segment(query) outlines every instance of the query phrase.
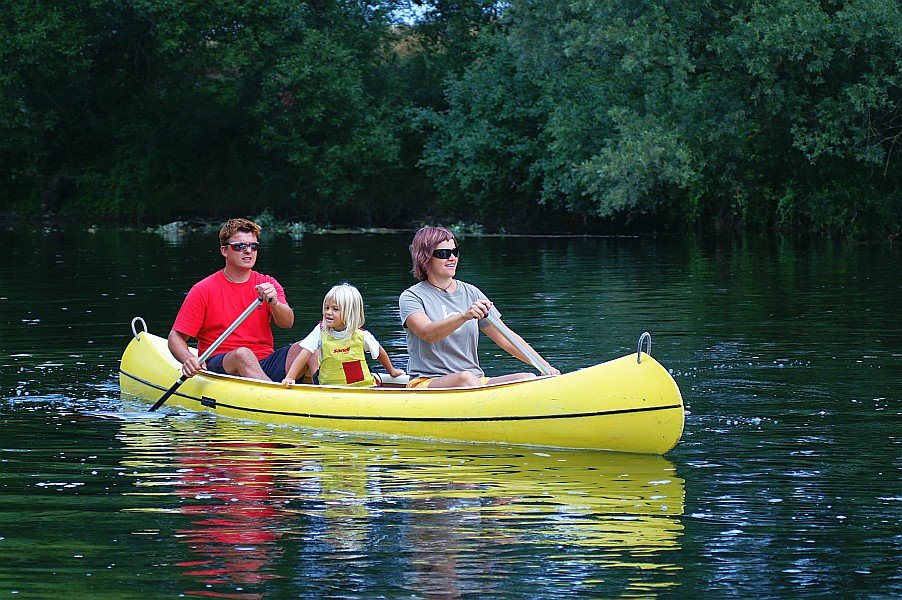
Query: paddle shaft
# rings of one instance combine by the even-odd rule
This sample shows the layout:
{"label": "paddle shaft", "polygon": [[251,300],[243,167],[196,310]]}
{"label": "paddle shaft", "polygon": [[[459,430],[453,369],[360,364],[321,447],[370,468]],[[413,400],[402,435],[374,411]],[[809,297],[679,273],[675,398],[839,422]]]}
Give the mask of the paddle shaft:
{"label": "paddle shaft", "polygon": [[[208,348],[198,359],[198,364],[203,364],[219,347],[236,328],[263,302],[258,297]],[[188,378],[183,374],[150,409],[151,412],[155,411],[167,401]]]}
{"label": "paddle shaft", "polygon": [[533,367],[544,375],[551,375],[550,370],[538,361],[533,352],[530,352],[514,335],[509,329],[490,313],[485,317],[488,321],[493,326],[510,342],[524,355],[528,358],[530,363]]}

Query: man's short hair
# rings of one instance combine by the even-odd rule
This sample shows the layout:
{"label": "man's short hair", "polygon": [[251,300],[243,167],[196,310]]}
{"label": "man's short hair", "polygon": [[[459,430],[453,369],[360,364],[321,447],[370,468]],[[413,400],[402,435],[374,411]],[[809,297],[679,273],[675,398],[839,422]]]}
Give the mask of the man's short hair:
{"label": "man's short hair", "polygon": [[238,232],[250,233],[258,237],[262,228],[257,224],[250,220],[242,218],[234,218],[227,221],[222,227],[219,233],[220,246],[225,246],[233,235]]}

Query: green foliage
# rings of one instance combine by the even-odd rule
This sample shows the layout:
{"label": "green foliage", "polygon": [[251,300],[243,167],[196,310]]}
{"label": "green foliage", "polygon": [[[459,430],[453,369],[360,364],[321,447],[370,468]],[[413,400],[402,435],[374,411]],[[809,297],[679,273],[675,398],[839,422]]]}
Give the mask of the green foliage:
{"label": "green foliage", "polygon": [[309,31],[294,45],[283,47],[283,53],[266,74],[262,83],[262,95],[254,110],[262,117],[261,145],[271,158],[279,159],[278,172],[291,171],[294,183],[290,192],[296,197],[306,197],[313,203],[322,197],[334,202],[348,202],[359,196],[367,180],[396,159],[398,151],[398,139],[386,125],[385,109],[367,93],[359,65],[361,57],[325,32]]}
{"label": "green foliage", "polygon": [[217,217],[248,206],[330,216],[328,208],[360,201],[370,180],[396,160],[398,143],[392,110],[368,88],[366,77],[382,56],[377,51],[388,33],[385,9],[348,2],[302,3],[283,0],[196,2],[153,0],[114,2],[81,0],[52,7],[35,3],[11,3],[0,10],[5,37],[0,44],[2,63],[14,66],[0,78],[0,119],[3,174],[0,193],[24,206],[29,197],[44,198],[42,210],[62,214],[106,214],[134,220],[203,215]]}
{"label": "green foliage", "polygon": [[[902,8],[897,0],[704,0],[637,2],[626,0],[401,1],[193,0],[74,0],[56,4],[29,0],[0,5],[0,201],[22,213],[164,222],[260,213],[304,232],[310,223],[362,226],[410,224],[428,218],[478,224],[490,232],[504,228],[539,231],[603,219],[612,224],[830,233],[894,240],[902,230]],[[393,11],[417,5],[419,20],[400,23]]]}
{"label": "green foliage", "polygon": [[484,228],[481,223],[463,222],[462,221],[453,223],[447,226],[447,229],[453,233],[458,238],[464,238],[468,236],[478,237],[484,234]]}
{"label": "green foliage", "polygon": [[468,218],[493,219],[504,213],[527,210],[540,190],[531,171],[530,163],[536,154],[537,116],[538,89],[518,76],[510,67],[513,58],[506,53],[506,47],[493,44],[494,38],[487,38],[485,42],[484,58],[478,61],[458,79],[450,83],[446,93],[451,107],[441,113],[425,110],[420,113],[421,123],[434,131],[427,144],[420,164],[428,170],[448,207],[454,207]]}
{"label": "green foliage", "polygon": [[[83,106],[88,63],[82,51],[91,42],[81,21],[76,18],[81,3],[63,4],[46,7],[34,2],[9,2],[0,13],[0,134],[0,194],[8,199],[42,200],[41,188],[47,165],[62,145],[60,138],[66,131],[65,112],[72,106]],[[65,187],[65,183],[56,178],[46,183],[46,188]]]}

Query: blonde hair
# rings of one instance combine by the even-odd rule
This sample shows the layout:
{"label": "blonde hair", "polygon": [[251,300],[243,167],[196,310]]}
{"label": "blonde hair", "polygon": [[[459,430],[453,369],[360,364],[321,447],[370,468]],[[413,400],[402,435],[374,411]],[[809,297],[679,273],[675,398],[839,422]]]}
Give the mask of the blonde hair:
{"label": "blonde hair", "polygon": [[346,330],[350,333],[362,327],[365,321],[365,314],[362,296],[357,288],[347,283],[342,283],[332,287],[325,296],[323,302],[324,308],[327,301],[332,300],[340,307],[341,318],[345,325]]}
{"label": "blonde hair", "polygon": [[227,221],[222,227],[219,233],[220,246],[225,246],[233,235],[238,232],[249,233],[255,236],[259,236],[261,231],[261,227],[251,220],[242,218],[234,218]]}

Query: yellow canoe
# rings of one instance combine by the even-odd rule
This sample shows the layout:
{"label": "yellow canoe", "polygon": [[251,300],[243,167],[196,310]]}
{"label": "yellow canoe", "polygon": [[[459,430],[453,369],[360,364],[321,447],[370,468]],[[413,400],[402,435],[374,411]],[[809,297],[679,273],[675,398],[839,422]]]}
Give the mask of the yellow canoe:
{"label": "yellow canoe", "polygon": [[[601,450],[662,455],[674,447],[683,433],[684,409],[679,388],[668,372],[646,352],[640,352],[556,377],[541,377],[531,380],[476,388],[412,389],[387,386],[368,388],[302,385],[287,389],[276,383],[205,372],[185,381],[165,404],[258,421],[351,432],[443,440]],[[136,332],[122,355],[120,367],[121,395],[155,402],[180,378],[179,364],[168,351],[166,339],[144,331]]]}

